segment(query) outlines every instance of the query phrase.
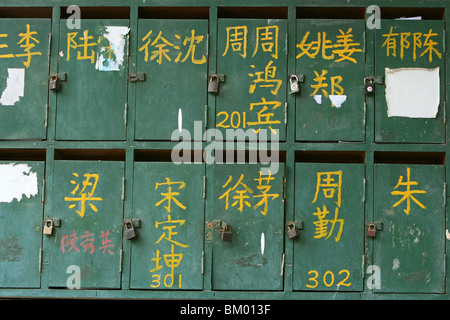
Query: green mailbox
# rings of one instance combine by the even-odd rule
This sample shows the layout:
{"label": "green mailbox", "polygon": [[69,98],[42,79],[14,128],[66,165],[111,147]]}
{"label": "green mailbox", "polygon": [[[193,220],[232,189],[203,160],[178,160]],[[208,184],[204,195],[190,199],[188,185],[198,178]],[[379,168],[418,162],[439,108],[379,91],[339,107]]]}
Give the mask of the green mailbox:
{"label": "green mailbox", "polygon": [[374,288],[375,292],[432,293],[445,293],[445,287],[445,184],[445,166],[439,165],[375,164],[374,198],[375,202],[374,220],[382,230],[377,232],[374,242],[374,256],[373,263],[379,267],[381,284]]}
{"label": "green mailbox", "polygon": [[43,184],[45,163],[40,161],[20,162],[9,161],[11,162],[0,161],[0,168],[0,283],[1,288],[40,288],[41,274],[40,264],[42,237],[43,198]]}
{"label": "green mailbox", "polygon": [[364,235],[365,164],[327,163],[297,163],[295,167],[295,223],[299,230],[299,238],[287,241],[294,241],[293,284],[294,290],[313,291],[363,291]]}
{"label": "green mailbox", "polygon": [[0,35],[0,139],[34,139],[45,140],[47,135],[47,110],[48,106],[47,99],[48,94],[49,46],[50,41],[49,36],[51,23],[51,19],[0,19],[0,27],[2,31]]}
{"label": "green mailbox", "polygon": [[212,285],[214,290],[283,290],[283,281],[282,264],[284,249],[284,195],[283,191],[284,169],[284,164],[279,162],[278,171],[266,175],[259,164],[228,164],[214,165],[214,209],[207,221],[206,230],[206,238],[213,244],[212,263]]}
{"label": "green mailbox", "polygon": [[365,75],[365,21],[361,19],[298,19],[297,24],[296,49],[296,63],[297,73],[304,78],[304,83],[300,84],[301,92],[295,93],[296,101],[296,141],[365,141],[365,122],[366,118],[365,101],[363,86]]}
{"label": "green mailbox", "polygon": [[52,215],[45,218],[53,221],[53,231],[51,235],[44,235],[44,249],[49,271],[49,287],[55,287],[70,288],[78,283],[82,289],[102,288],[109,289],[117,289],[121,287],[122,251],[124,183],[124,163],[119,161],[89,161],[57,160],[54,164],[53,178]]}
{"label": "green mailbox", "polygon": [[204,219],[204,185],[205,165],[200,163],[186,164],[176,164],[169,162],[135,162],[134,167],[133,194],[133,215],[131,220],[138,220],[140,225],[137,229],[137,237],[130,239],[131,243],[131,275],[130,288],[135,289],[166,290],[199,290],[203,288],[203,241]]}
{"label": "green mailbox", "polygon": [[[220,78],[219,91],[216,95],[216,122],[215,126],[226,139],[226,129],[241,129],[247,132],[250,137],[260,136],[260,129],[266,130],[267,137],[271,134],[278,134],[278,140],[282,141],[286,139],[286,93],[287,71],[286,39],[287,35],[287,21],[282,19],[218,19],[218,38],[217,71]],[[238,140],[245,140],[240,136]]]}
{"label": "green mailbox", "polygon": [[124,19],[114,19],[108,20],[98,19],[96,20],[81,20],[81,29],[69,29],[66,24],[66,20],[61,20],[60,28],[58,78],[60,87],[57,91],[56,140],[122,140],[126,138],[128,66],[128,43],[129,21]]}
{"label": "green mailbox", "polygon": [[375,49],[375,64],[376,76],[384,77],[385,86],[378,86],[375,95],[375,142],[414,143],[442,143],[446,142],[445,129],[445,112],[444,108],[445,94],[445,72],[444,21],[434,20],[381,20],[381,29],[376,30]]}
{"label": "green mailbox", "polygon": [[145,81],[137,81],[136,86],[136,115],[135,136],[136,140],[171,140],[172,132],[185,129],[194,134],[194,122],[198,121],[200,130],[206,126],[207,102],[207,93],[208,47],[208,20],[175,20],[141,19],[138,24],[138,36],[137,69],[139,75],[145,77]]}

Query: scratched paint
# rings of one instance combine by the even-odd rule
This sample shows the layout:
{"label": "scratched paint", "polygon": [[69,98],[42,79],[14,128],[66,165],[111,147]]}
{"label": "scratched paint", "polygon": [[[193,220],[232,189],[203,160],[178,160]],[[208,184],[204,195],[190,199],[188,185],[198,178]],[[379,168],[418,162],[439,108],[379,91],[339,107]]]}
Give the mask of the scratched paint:
{"label": "scratched paint", "polygon": [[24,196],[30,198],[38,194],[38,181],[36,172],[31,171],[31,168],[26,164],[19,164],[12,163],[8,164],[4,164],[0,165],[0,203],[11,203],[15,199],[20,202]]}
{"label": "scratched paint", "polygon": [[2,93],[0,99],[0,104],[4,106],[13,106],[17,102],[24,96],[25,74],[25,68],[8,68],[8,76],[5,89]]}

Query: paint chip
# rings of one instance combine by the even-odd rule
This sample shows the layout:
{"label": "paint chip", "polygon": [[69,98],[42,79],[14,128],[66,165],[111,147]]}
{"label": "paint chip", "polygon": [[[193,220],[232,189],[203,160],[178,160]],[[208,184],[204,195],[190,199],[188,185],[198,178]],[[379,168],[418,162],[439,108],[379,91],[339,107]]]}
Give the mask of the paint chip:
{"label": "paint chip", "polygon": [[322,95],[314,95],[314,100],[315,100],[317,104],[322,104]]}
{"label": "paint chip", "polygon": [[123,64],[124,60],[126,36],[130,30],[128,27],[118,26],[106,26],[106,32],[103,36],[108,40],[110,45],[107,47],[102,48],[97,57],[95,68],[101,71],[119,71]]}

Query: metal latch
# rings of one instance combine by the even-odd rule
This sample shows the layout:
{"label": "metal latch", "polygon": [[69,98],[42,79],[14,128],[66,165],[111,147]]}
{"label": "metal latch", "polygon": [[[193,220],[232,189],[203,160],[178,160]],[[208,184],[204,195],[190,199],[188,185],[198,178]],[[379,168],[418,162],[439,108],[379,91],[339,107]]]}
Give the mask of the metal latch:
{"label": "metal latch", "polygon": [[64,72],[62,72],[58,74],[55,73],[50,75],[49,84],[49,90],[59,90],[60,88],[60,82],[65,82],[67,79],[67,74]]}
{"label": "metal latch", "polygon": [[128,79],[130,82],[143,81],[141,82],[145,81],[146,77],[146,74],[143,72],[138,72],[136,73],[131,73],[128,75]]}
{"label": "metal latch", "polygon": [[367,76],[369,77],[365,77],[363,81],[364,87],[364,93],[366,94],[370,94],[375,92],[375,84],[379,84],[380,85],[384,84],[384,77],[382,76]]}

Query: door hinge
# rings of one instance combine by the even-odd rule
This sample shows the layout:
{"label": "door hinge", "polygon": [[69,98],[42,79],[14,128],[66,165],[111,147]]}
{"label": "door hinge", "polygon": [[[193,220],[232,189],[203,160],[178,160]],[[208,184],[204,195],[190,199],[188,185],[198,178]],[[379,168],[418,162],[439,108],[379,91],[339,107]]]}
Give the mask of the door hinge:
{"label": "door hinge", "polygon": [[205,130],[207,128],[208,118],[208,105],[205,105],[204,118],[204,126]]}
{"label": "door hinge", "polygon": [[445,181],[443,184],[443,202],[445,208],[447,204],[447,185]]}
{"label": "door hinge", "polygon": [[280,276],[282,277],[284,276],[284,272],[285,258],[285,253],[282,253],[281,261],[281,265]]}
{"label": "door hinge", "polygon": [[42,273],[42,264],[43,254],[43,250],[41,247],[39,250],[39,265],[38,267],[39,273]]}
{"label": "door hinge", "polygon": [[288,115],[287,111],[288,107],[288,103],[286,102],[285,101],[284,114],[284,124],[287,125],[287,119]]}
{"label": "door hinge", "polygon": [[208,34],[206,34],[206,55],[209,59],[209,51],[210,35]]}
{"label": "door hinge", "polygon": [[202,255],[201,270],[201,274],[204,275],[204,265],[205,255],[205,251],[202,251]]}
{"label": "door hinge", "polygon": [[119,273],[122,273],[123,265],[123,249],[120,249],[119,252]]}
{"label": "door hinge", "polygon": [[130,73],[128,77],[128,80],[131,82],[135,82],[140,81],[144,82],[146,79],[146,74],[143,72],[137,72],[135,73]]}
{"label": "door hinge", "polygon": [[365,203],[366,201],[366,180],[367,179],[363,178],[363,195],[362,202]]}
{"label": "door hinge", "polygon": [[203,183],[202,198],[205,199],[206,199],[206,176],[203,176]]}
{"label": "door hinge", "polygon": [[286,177],[284,176],[282,180],[283,186],[282,185],[283,193],[283,200],[287,199],[286,198]]}
{"label": "door hinge", "polygon": [[365,271],[364,273],[365,267],[365,256],[364,254],[360,257],[362,258],[361,263],[361,278],[363,278],[364,280],[365,276]]}
{"label": "door hinge", "polygon": [[126,101],[124,111],[124,126],[127,127],[127,124],[128,120],[127,122],[128,108],[128,104]]}
{"label": "door hinge", "polygon": [[286,33],[285,42],[285,52],[286,56],[288,56],[289,48],[289,38],[288,33]]}
{"label": "door hinge", "polygon": [[42,192],[41,199],[41,203],[44,203],[45,201],[45,179],[43,179],[42,184]]}

